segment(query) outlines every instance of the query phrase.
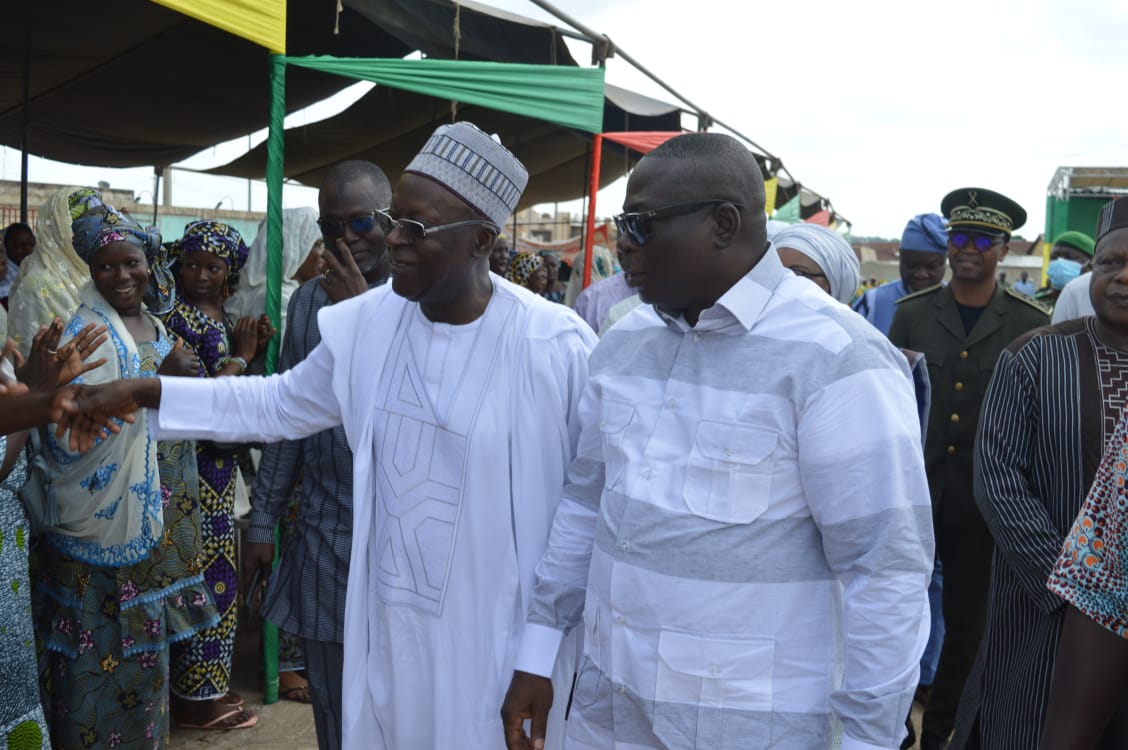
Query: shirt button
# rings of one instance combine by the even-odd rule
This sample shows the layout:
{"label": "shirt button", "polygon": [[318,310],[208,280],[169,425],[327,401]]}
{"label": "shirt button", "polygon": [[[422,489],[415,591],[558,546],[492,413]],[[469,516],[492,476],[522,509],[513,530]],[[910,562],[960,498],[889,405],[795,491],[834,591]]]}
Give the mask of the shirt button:
{"label": "shirt button", "polygon": [[960,419],[959,414],[952,414],[949,420],[953,423],[958,423]]}
{"label": "shirt button", "polygon": [[960,358],[963,359],[967,359],[969,355],[968,351],[964,350],[959,353]]}
{"label": "shirt button", "polygon": [[957,449],[954,445],[949,445],[947,448],[947,453],[950,455],[955,454]]}
{"label": "shirt button", "polygon": [[621,549],[624,551],[628,551],[631,549],[631,545],[629,541],[624,540],[620,544]]}
{"label": "shirt button", "polygon": [[616,617],[616,622],[621,625],[625,625],[627,621],[627,620],[624,615],[620,615]]}
{"label": "shirt button", "polygon": [[643,478],[647,480],[651,479],[652,475],[652,470],[648,469],[644,469],[642,473]]}
{"label": "shirt button", "polygon": [[670,408],[674,408],[677,404],[676,400],[671,398],[666,401],[666,406]]}
{"label": "shirt button", "polygon": [[695,342],[699,342],[701,337],[700,338],[700,334],[696,333],[693,334],[693,339]]}
{"label": "shirt button", "polygon": [[956,382],[954,385],[954,389],[957,391],[962,391],[962,390],[964,386],[962,382]]}
{"label": "shirt button", "polygon": [[720,671],[719,667],[715,664],[711,664],[709,667],[709,673],[714,676],[718,675]]}
{"label": "shirt button", "polygon": [[619,684],[616,689],[619,694],[624,694],[625,692],[625,686],[621,684]]}

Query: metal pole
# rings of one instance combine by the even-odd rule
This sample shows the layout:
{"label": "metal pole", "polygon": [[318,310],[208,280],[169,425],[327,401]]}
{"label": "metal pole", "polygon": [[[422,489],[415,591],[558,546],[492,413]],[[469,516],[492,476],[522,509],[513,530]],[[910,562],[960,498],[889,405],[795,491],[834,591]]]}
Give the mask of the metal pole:
{"label": "metal pole", "polygon": [[30,144],[30,103],[31,29],[29,20],[25,35],[25,51],[23,85],[23,108],[21,148],[20,222],[28,225],[28,198],[29,164],[28,160]]}

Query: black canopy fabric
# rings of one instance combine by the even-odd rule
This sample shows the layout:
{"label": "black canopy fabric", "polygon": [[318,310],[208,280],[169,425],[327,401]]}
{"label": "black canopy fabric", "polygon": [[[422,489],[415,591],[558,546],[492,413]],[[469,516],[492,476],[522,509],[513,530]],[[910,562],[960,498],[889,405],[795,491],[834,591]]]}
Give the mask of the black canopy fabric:
{"label": "black canopy fabric", "polygon": [[[346,159],[366,159],[379,165],[394,180],[437,126],[450,120],[449,103],[419,94],[378,86],[336,117],[286,131],[285,172],[288,177],[309,185],[317,185],[330,165]],[[575,198],[584,195],[592,138],[587,134],[538,120],[474,106],[458,106],[458,119],[471,121],[488,132],[497,133],[504,144],[520,158],[530,172],[529,186],[522,198],[521,206]],[[680,112],[675,106],[633,94],[606,84],[604,130],[680,130]],[[267,145],[263,144],[233,162],[208,171],[214,174],[254,178],[264,174]],[[600,184],[605,186],[620,176],[640,157],[615,144],[605,142]],[[650,114],[638,114],[626,109],[619,102]]]}
{"label": "black canopy fabric", "polygon": [[[98,9],[78,0],[27,1],[11,4],[0,27],[0,143],[18,148],[22,142],[24,80],[30,82],[30,153],[59,161],[113,167],[171,164],[217,143],[260,129],[267,124],[270,102],[269,55],[262,47],[146,0],[119,0]],[[288,0],[287,54],[324,54],[345,57],[402,57],[417,48],[432,56],[449,57],[453,52],[453,4],[446,0],[362,0],[346,3],[335,35],[336,3],[328,0]],[[511,62],[575,64],[558,32],[542,24],[527,25],[465,6],[460,13],[460,56]],[[351,83],[348,79],[293,67],[287,71],[286,111],[293,111],[330,96]]]}

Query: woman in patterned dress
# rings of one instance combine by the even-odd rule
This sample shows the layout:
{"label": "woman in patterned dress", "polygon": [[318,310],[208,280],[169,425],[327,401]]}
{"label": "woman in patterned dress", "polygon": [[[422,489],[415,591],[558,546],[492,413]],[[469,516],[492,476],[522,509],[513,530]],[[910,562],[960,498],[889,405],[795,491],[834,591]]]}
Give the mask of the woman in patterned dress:
{"label": "woman in patterned dress", "polygon": [[[103,364],[99,359],[84,365],[82,360],[105,340],[105,328],[87,327],[65,347],[57,347],[64,326],[57,318],[50,327],[42,329],[34,338],[28,360],[14,372],[17,381],[9,380],[0,369],[0,385],[4,385],[4,393],[0,394],[0,566],[0,634],[6,645],[0,656],[0,746],[25,750],[50,750],[49,733],[40,697],[31,604],[28,565],[29,525],[19,493],[27,480],[27,464],[24,449],[28,429],[48,423],[56,395],[55,386]],[[21,358],[14,353],[17,364]]]}
{"label": "woman in patterned dress", "polygon": [[[168,645],[219,620],[203,579],[192,442],[156,442],[150,437],[146,414],[141,413],[82,455],[69,450],[69,440],[47,429],[45,452],[51,470],[55,520],[45,533],[44,568],[32,587],[39,633],[45,652],[41,675],[53,745],[65,748],[166,748],[168,741]],[[75,381],[99,384],[125,377],[190,374],[199,367],[194,355],[172,339],[151,310],[167,306],[171,289],[168,271],[161,261],[160,237],[99,200],[89,200],[85,212],[72,223],[75,250],[89,264],[92,281],[80,290],[80,306],[64,329],[64,341],[77,335],[91,323],[106,326],[108,338],[93,354],[106,362]]]}
{"label": "woman in patterned dress", "polygon": [[[172,647],[171,669],[175,719],[178,726],[226,729],[252,727],[258,718],[243,706],[240,698],[229,691],[238,606],[237,589],[236,530],[233,517],[235,497],[237,455],[235,447],[201,441],[197,444],[196,457],[199,479],[205,578],[220,613],[220,623]],[[177,282],[178,296],[164,324],[181,338],[199,359],[198,377],[239,375],[275,333],[266,318],[243,317],[231,329],[223,311],[223,302],[238,286],[239,274],[249,252],[238,231],[223,222],[199,221],[191,223],[173,249],[173,269]]]}

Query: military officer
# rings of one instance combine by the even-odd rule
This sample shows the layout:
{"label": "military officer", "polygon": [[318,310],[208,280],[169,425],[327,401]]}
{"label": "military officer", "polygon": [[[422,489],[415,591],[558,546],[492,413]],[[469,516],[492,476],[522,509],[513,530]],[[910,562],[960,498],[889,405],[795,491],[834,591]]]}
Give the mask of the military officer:
{"label": "military officer", "polygon": [[924,450],[933,508],[938,556],[944,572],[943,610],[946,632],[932,692],[924,717],[921,741],[922,750],[943,748],[951,733],[962,688],[973,664],[984,627],[993,540],[976,506],[973,490],[973,454],[980,407],[1000,352],[1015,338],[1033,328],[1049,324],[1048,311],[1030,298],[996,283],[996,266],[1007,255],[1011,232],[1025,223],[1026,210],[1004,195],[983,188],[962,188],[947,194],[940,207],[948,223],[948,262],[953,274],[948,286],[937,286],[900,299],[888,335],[894,345],[925,353],[932,388],[932,403]]}

